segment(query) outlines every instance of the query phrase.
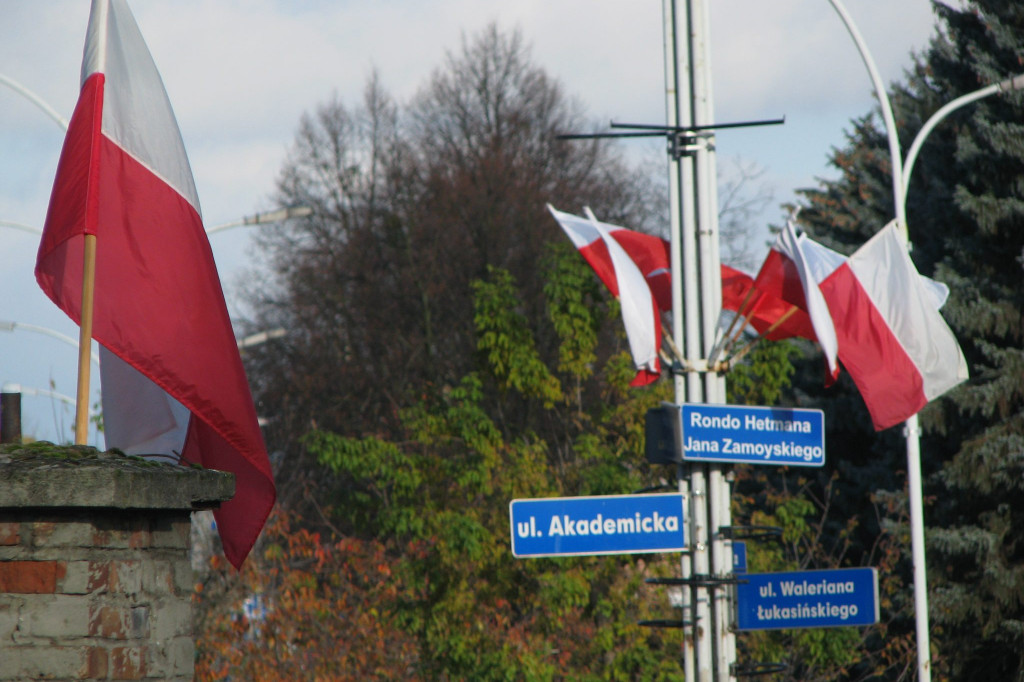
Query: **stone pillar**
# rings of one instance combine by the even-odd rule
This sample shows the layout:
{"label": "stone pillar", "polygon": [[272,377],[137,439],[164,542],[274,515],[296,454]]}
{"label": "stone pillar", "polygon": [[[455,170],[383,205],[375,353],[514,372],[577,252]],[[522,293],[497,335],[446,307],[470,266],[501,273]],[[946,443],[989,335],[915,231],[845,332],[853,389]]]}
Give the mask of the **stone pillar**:
{"label": "stone pillar", "polygon": [[46,443],[0,449],[0,680],[50,679],[69,680],[193,680],[194,652],[191,598],[195,584],[189,558],[191,511],[215,507],[235,494],[232,474],[150,461],[82,447],[59,447]]}

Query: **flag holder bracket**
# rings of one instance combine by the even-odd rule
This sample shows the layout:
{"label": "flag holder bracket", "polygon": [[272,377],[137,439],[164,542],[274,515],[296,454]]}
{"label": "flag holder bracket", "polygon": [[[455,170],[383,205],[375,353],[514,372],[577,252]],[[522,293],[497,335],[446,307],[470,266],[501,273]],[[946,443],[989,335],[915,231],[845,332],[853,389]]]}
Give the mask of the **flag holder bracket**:
{"label": "flag holder bracket", "polygon": [[730,365],[728,361],[718,361],[711,365],[704,359],[693,361],[680,360],[674,357],[670,362],[666,362],[668,372],[674,376],[681,375],[685,375],[689,373],[722,373],[726,372],[730,369]]}
{"label": "flag holder bracket", "polygon": [[648,578],[644,580],[648,584],[656,585],[679,586],[704,587],[713,589],[729,585],[745,584],[749,581],[744,578],[739,578],[731,574],[723,575],[696,574],[689,577],[682,578],[660,577]]}
{"label": "flag holder bracket", "polygon": [[683,619],[651,619],[647,620],[641,620],[637,622],[638,625],[644,627],[667,628],[679,628],[679,629],[691,626],[692,622],[681,620]]}
{"label": "flag holder bracket", "polygon": [[722,538],[732,540],[760,540],[771,539],[782,540],[783,528],[775,526],[723,526],[719,528],[719,534]]}
{"label": "flag holder bracket", "polygon": [[781,663],[755,663],[751,664],[734,664],[730,666],[731,674],[736,677],[750,677],[783,673],[788,670],[788,665]]}

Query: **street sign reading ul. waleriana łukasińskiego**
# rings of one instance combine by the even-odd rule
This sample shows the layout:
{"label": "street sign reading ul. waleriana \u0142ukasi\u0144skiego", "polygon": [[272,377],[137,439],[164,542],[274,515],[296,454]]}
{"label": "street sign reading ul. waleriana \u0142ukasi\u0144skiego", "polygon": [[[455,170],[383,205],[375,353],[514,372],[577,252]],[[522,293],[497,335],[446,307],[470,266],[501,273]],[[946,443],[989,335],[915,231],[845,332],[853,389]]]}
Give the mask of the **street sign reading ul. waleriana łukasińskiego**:
{"label": "street sign reading ul. waleriana \u0142ukasi\u0144skiego", "polygon": [[736,591],[737,626],[739,630],[755,630],[855,626],[864,626],[877,623],[879,618],[878,582],[876,568],[854,568],[771,573],[749,573],[742,575]]}

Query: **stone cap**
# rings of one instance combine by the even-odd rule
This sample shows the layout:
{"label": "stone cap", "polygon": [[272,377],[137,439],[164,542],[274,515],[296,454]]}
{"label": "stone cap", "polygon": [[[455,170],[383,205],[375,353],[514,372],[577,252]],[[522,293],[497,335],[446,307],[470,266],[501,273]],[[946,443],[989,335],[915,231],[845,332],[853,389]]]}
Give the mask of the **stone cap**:
{"label": "stone cap", "polygon": [[235,490],[234,474],[126,455],[116,450],[102,452],[89,446],[60,446],[43,441],[27,444],[11,444],[0,446],[0,509],[62,507],[67,508],[164,509],[194,510],[213,508],[233,497]]}

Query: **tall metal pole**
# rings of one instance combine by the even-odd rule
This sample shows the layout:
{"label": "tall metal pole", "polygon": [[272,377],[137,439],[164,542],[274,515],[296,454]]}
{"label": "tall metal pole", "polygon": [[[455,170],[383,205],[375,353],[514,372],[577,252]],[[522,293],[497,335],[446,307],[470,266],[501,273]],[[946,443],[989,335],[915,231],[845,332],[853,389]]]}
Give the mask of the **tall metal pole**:
{"label": "tall metal pole", "polygon": [[[676,134],[670,145],[669,185],[673,267],[673,333],[688,370],[684,376],[675,376],[676,403],[725,402],[724,379],[707,371],[706,358],[713,342],[721,300],[714,146],[711,132],[685,133]],[[686,678],[703,682],[730,680],[736,645],[730,631],[731,609],[727,591],[709,588],[709,579],[731,571],[731,546],[718,530],[729,523],[729,490],[720,465],[690,464],[679,468],[680,490],[685,489],[687,470],[690,505],[690,555],[683,560],[683,576],[696,579],[689,591],[692,641],[686,640]],[[705,0],[665,0],[667,119],[669,127],[685,129],[695,125],[710,125],[713,121],[711,89],[708,10]]]}
{"label": "tall metal pole", "polygon": [[[668,169],[672,286],[672,335],[678,348],[683,348],[684,327],[683,320],[684,301],[682,236],[683,232],[682,179],[682,165],[674,150],[670,150]],[[666,121],[669,126],[681,126],[680,93],[688,93],[688,87],[681,87],[681,80],[684,84],[686,76],[681,76],[678,66],[682,63],[682,74],[688,73],[685,50],[680,54],[677,36],[678,20],[675,0],[663,0],[663,15],[666,95]],[[684,675],[687,681],[695,680],[696,668],[695,625],[697,620],[693,590],[684,585],[681,590],[682,619],[684,623],[683,651]],[[683,376],[674,375],[674,401],[679,405],[687,399]],[[683,464],[677,466],[678,490],[689,497],[691,491]],[[691,578],[693,574],[691,556],[684,554],[681,559],[680,573],[683,580]],[[691,526],[688,535],[692,538],[694,533]]]}
{"label": "tall metal pole", "polygon": [[[694,151],[697,168],[696,200],[699,211],[698,234],[698,250],[701,302],[701,358],[707,359],[714,345],[721,306],[721,278],[718,217],[717,168],[714,136],[709,132]],[[690,0],[692,51],[693,117],[696,125],[712,125],[714,121],[710,39],[710,14],[708,0]],[[732,540],[723,535],[721,529],[731,525],[730,486],[725,475],[727,465],[710,463],[707,467],[707,495],[711,579],[722,577],[732,571]],[[715,682],[729,682],[735,679],[732,673],[735,660],[735,636],[731,628],[732,606],[729,591],[720,586],[712,591],[710,633],[714,658],[713,668]],[[707,368],[703,375],[704,385],[704,402],[722,404],[726,402],[725,380],[723,376]]]}
{"label": "tall metal pole", "polygon": [[[931,676],[926,565],[924,531],[922,481],[920,454],[920,429],[917,414],[905,421],[908,500],[910,514],[917,650],[918,682],[930,682]],[[896,126],[889,98],[870,52],[858,29],[840,0],[830,0],[857,46],[873,84],[878,99],[886,129],[891,160],[893,193],[897,226],[906,242],[908,235],[903,198],[904,186],[902,159]]]}

